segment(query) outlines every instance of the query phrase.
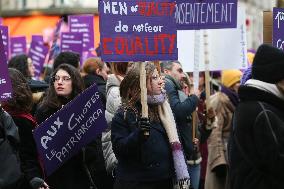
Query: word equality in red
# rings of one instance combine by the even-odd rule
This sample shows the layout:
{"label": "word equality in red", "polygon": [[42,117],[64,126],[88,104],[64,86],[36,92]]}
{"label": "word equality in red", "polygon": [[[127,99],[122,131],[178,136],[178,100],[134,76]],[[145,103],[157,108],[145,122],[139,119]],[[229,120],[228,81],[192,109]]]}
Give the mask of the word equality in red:
{"label": "word equality in red", "polygon": [[[151,37],[146,37],[148,36],[141,37],[137,36],[133,38],[125,37],[120,37],[118,36],[114,38],[103,38],[102,42],[103,48],[103,53],[107,55],[113,54],[126,55],[144,54],[149,55],[167,54],[171,54],[175,53],[173,52],[175,45],[176,34],[158,34]],[[114,48],[109,48],[112,47]],[[109,50],[112,49],[114,50]]]}
{"label": "word equality in red", "polygon": [[176,3],[174,2],[151,2],[139,1],[138,4],[138,11],[141,16],[172,16],[175,12],[175,7]]}

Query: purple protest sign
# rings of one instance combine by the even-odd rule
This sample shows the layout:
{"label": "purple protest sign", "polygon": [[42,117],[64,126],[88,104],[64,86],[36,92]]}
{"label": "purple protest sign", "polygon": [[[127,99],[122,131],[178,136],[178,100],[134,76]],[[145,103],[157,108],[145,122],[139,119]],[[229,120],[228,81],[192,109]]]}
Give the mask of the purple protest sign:
{"label": "purple protest sign", "polygon": [[153,1],[145,0],[140,1],[126,0],[118,0],[114,1],[106,0],[99,0],[100,26],[100,39],[102,46],[102,59],[105,61],[130,61],[165,60],[177,60],[177,56],[176,37],[177,33],[176,28],[176,24],[174,19],[175,1],[171,0],[157,0]]}
{"label": "purple protest sign", "polygon": [[9,55],[9,42],[8,27],[6,26],[1,26],[0,24],[0,30],[2,34],[2,38],[4,46],[5,54],[7,58],[5,59],[8,59]]}
{"label": "purple protest sign", "polygon": [[189,30],[208,29],[231,28],[237,28],[237,0],[190,0],[191,1],[185,0],[176,0],[176,8],[175,17],[177,25],[177,30]]}
{"label": "purple protest sign", "polygon": [[46,56],[48,52],[48,48],[41,43],[39,43],[36,41],[32,41],[31,46],[29,52],[29,56],[32,60],[33,64],[35,68],[35,77],[39,77],[43,67],[46,57]]}
{"label": "purple protest sign", "polygon": [[284,50],[284,8],[273,8],[273,42],[273,46],[280,49]]}
{"label": "purple protest sign", "polygon": [[2,38],[2,35],[0,35],[0,68],[1,66],[0,73],[0,99],[1,101],[5,101],[10,98],[12,97],[12,87],[10,78],[8,72],[7,58],[5,54],[4,46]]}
{"label": "purple protest sign", "polygon": [[61,47],[60,47],[62,52],[70,51],[74,52],[79,53],[81,58],[82,58],[83,44],[83,34],[81,33],[63,32],[61,34]]}
{"label": "purple protest sign", "polygon": [[10,40],[10,51],[11,57],[21,54],[25,54],[26,52],[26,37],[24,36],[21,36],[17,37],[11,37]]}
{"label": "purple protest sign", "polygon": [[83,50],[86,51],[92,50],[94,47],[94,16],[92,15],[73,15],[68,17],[68,21],[70,30],[68,31],[75,33],[82,33],[83,35]]}
{"label": "purple protest sign", "polygon": [[46,174],[50,175],[60,166],[74,155],[79,152],[82,148],[95,139],[97,135],[102,133],[106,129],[107,125],[104,114],[104,111],[101,100],[99,98],[99,93],[96,85],[93,85],[86,90],[72,101],[70,102],[44,122],[34,131],[34,136],[38,151],[43,161]]}
{"label": "purple protest sign", "polygon": [[41,35],[32,35],[32,43],[34,41],[40,43],[44,44],[43,43],[44,41],[43,40],[43,36]]}

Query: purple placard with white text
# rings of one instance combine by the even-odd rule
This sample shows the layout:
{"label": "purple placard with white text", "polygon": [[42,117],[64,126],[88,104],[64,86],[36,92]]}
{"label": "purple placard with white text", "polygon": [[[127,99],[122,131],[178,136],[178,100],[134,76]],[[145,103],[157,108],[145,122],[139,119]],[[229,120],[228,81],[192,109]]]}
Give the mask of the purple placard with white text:
{"label": "purple placard with white text", "polygon": [[273,46],[282,50],[284,50],[284,8],[273,8],[273,42]]}
{"label": "purple placard with white text", "polygon": [[[175,0],[151,0],[153,1],[145,0],[140,1],[126,0],[118,0],[114,1],[104,0],[99,0],[100,38],[102,46],[102,59],[105,61],[139,61],[162,60],[178,60],[178,53],[176,41],[177,32],[174,18],[175,8]],[[158,12],[155,10],[162,10],[162,12]]]}
{"label": "purple placard with white text", "polygon": [[0,68],[1,66],[0,73],[0,101],[5,101],[11,98],[12,96],[12,87],[10,78],[8,72],[7,58],[5,54],[4,46],[3,44],[2,35],[0,35]]}
{"label": "purple placard with white text", "polygon": [[2,34],[2,38],[4,46],[5,54],[7,58],[5,59],[8,59],[9,55],[9,40],[8,27],[6,26],[1,26],[0,24],[0,30]]}
{"label": "purple placard with white text", "polygon": [[32,42],[35,41],[39,43],[42,43],[42,45],[44,41],[43,40],[43,36],[41,35],[32,35]]}
{"label": "purple placard with white text", "polygon": [[201,0],[203,1],[197,0],[176,0],[175,20],[176,20],[178,30],[187,30],[210,29],[233,28],[237,28],[237,9],[238,5],[237,4],[238,0]]}
{"label": "purple placard with white text", "polygon": [[71,51],[74,52],[79,53],[81,58],[82,58],[83,44],[83,34],[81,33],[63,32],[61,34],[61,52]]}
{"label": "purple placard with white text", "polygon": [[31,46],[29,52],[29,56],[32,60],[33,64],[35,68],[35,77],[39,77],[41,73],[43,66],[45,62],[46,56],[48,52],[48,48],[41,43],[40,43],[36,41],[32,41]]}
{"label": "purple placard with white text", "polygon": [[38,126],[33,133],[39,154],[43,161],[45,172],[48,176],[51,174],[69,159],[79,152],[82,148],[92,141],[107,128],[106,120],[104,115],[104,111],[97,86],[94,84],[73,100],[66,105],[64,107]]}
{"label": "purple placard with white text", "polygon": [[20,36],[18,37],[11,37],[10,40],[10,51],[11,57],[13,57],[17,55],[24,54],[26,53],[26,37],[24,36]]}
{"label": "purple placard with white text", "polygon": [[70,27],[69,31],[73,33],[82,33],[83,35],[83,51],[88,51],[93,49],[94,47],[94,16],[92,15],[73,15],[68,17],[69,29]]}

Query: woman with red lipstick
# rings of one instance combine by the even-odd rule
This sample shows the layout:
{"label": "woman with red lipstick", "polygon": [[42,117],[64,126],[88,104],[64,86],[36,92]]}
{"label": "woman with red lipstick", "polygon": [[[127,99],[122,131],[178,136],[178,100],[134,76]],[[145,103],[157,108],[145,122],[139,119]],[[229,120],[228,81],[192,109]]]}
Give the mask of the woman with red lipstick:
{"label": "woman with red lipstick", "polygon": [[[66,64],[62,64],[53,71],[52,76],[52,80],[46,95],[43,99],[39,105],[38,109],[35,116],[39,124],[45,120],[49,117],[54,113],[62,108],[66,104],[76,97],[77,95],[83,91],[84,87],[83,81],[78,70],[71,66]],[[87,174],[88,170],[86,169],[84,156],[85,151],[83,150],[76,155],[75,155],[70,159],[52,174],[47,178],[47,182],[51,188],[66,189],[88,189],[92,186],[91,184],[92,180],[90,178]]]}

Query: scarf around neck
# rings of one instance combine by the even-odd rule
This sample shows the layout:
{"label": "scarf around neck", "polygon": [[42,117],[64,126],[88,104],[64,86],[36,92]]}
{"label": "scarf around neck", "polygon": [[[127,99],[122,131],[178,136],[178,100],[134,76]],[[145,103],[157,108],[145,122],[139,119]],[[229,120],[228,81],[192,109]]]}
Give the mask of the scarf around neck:
{"label": "scarf around neck", "polygon": [[239,99],[238,94],[234,91],[222,85],[221,88],[221,92],[222,92],[227,95],[232,103],[235,107],[237,106],[240,100]]}
{"label": "scarf around neck", "polygon": [[147,103],[151,105],[160,105],[164,103],[166,99],[166,95],[165,91],[162,91],[162,93],[158,95],[147,95]]}
{"label": "scarf around neck", "polygon": [[170,106],[167,100],[165,100],[162,104],[158,106],[158,111],[160,119],[166,131],[168,137],[172,152],[172,154],[174,165],[176,175],[176,179],[175,184],[177,186],[181,189],[185,188],[189,188],[190,184],[190,179],[185,159],[184,154],[182,150],[182,146],[179,139],[176,125],[174,117]]}
{"label": "scarf around neck", "polygon": [[249,86],[260,89],[260,90],[265,91],[269,93],[273,94],[279,98],[283,100],[284,100],[284,96],[279,90],[275,84],[273,84],[269,83],[254,79],[252,79],[248,80],[245,84],[245,86]]}

